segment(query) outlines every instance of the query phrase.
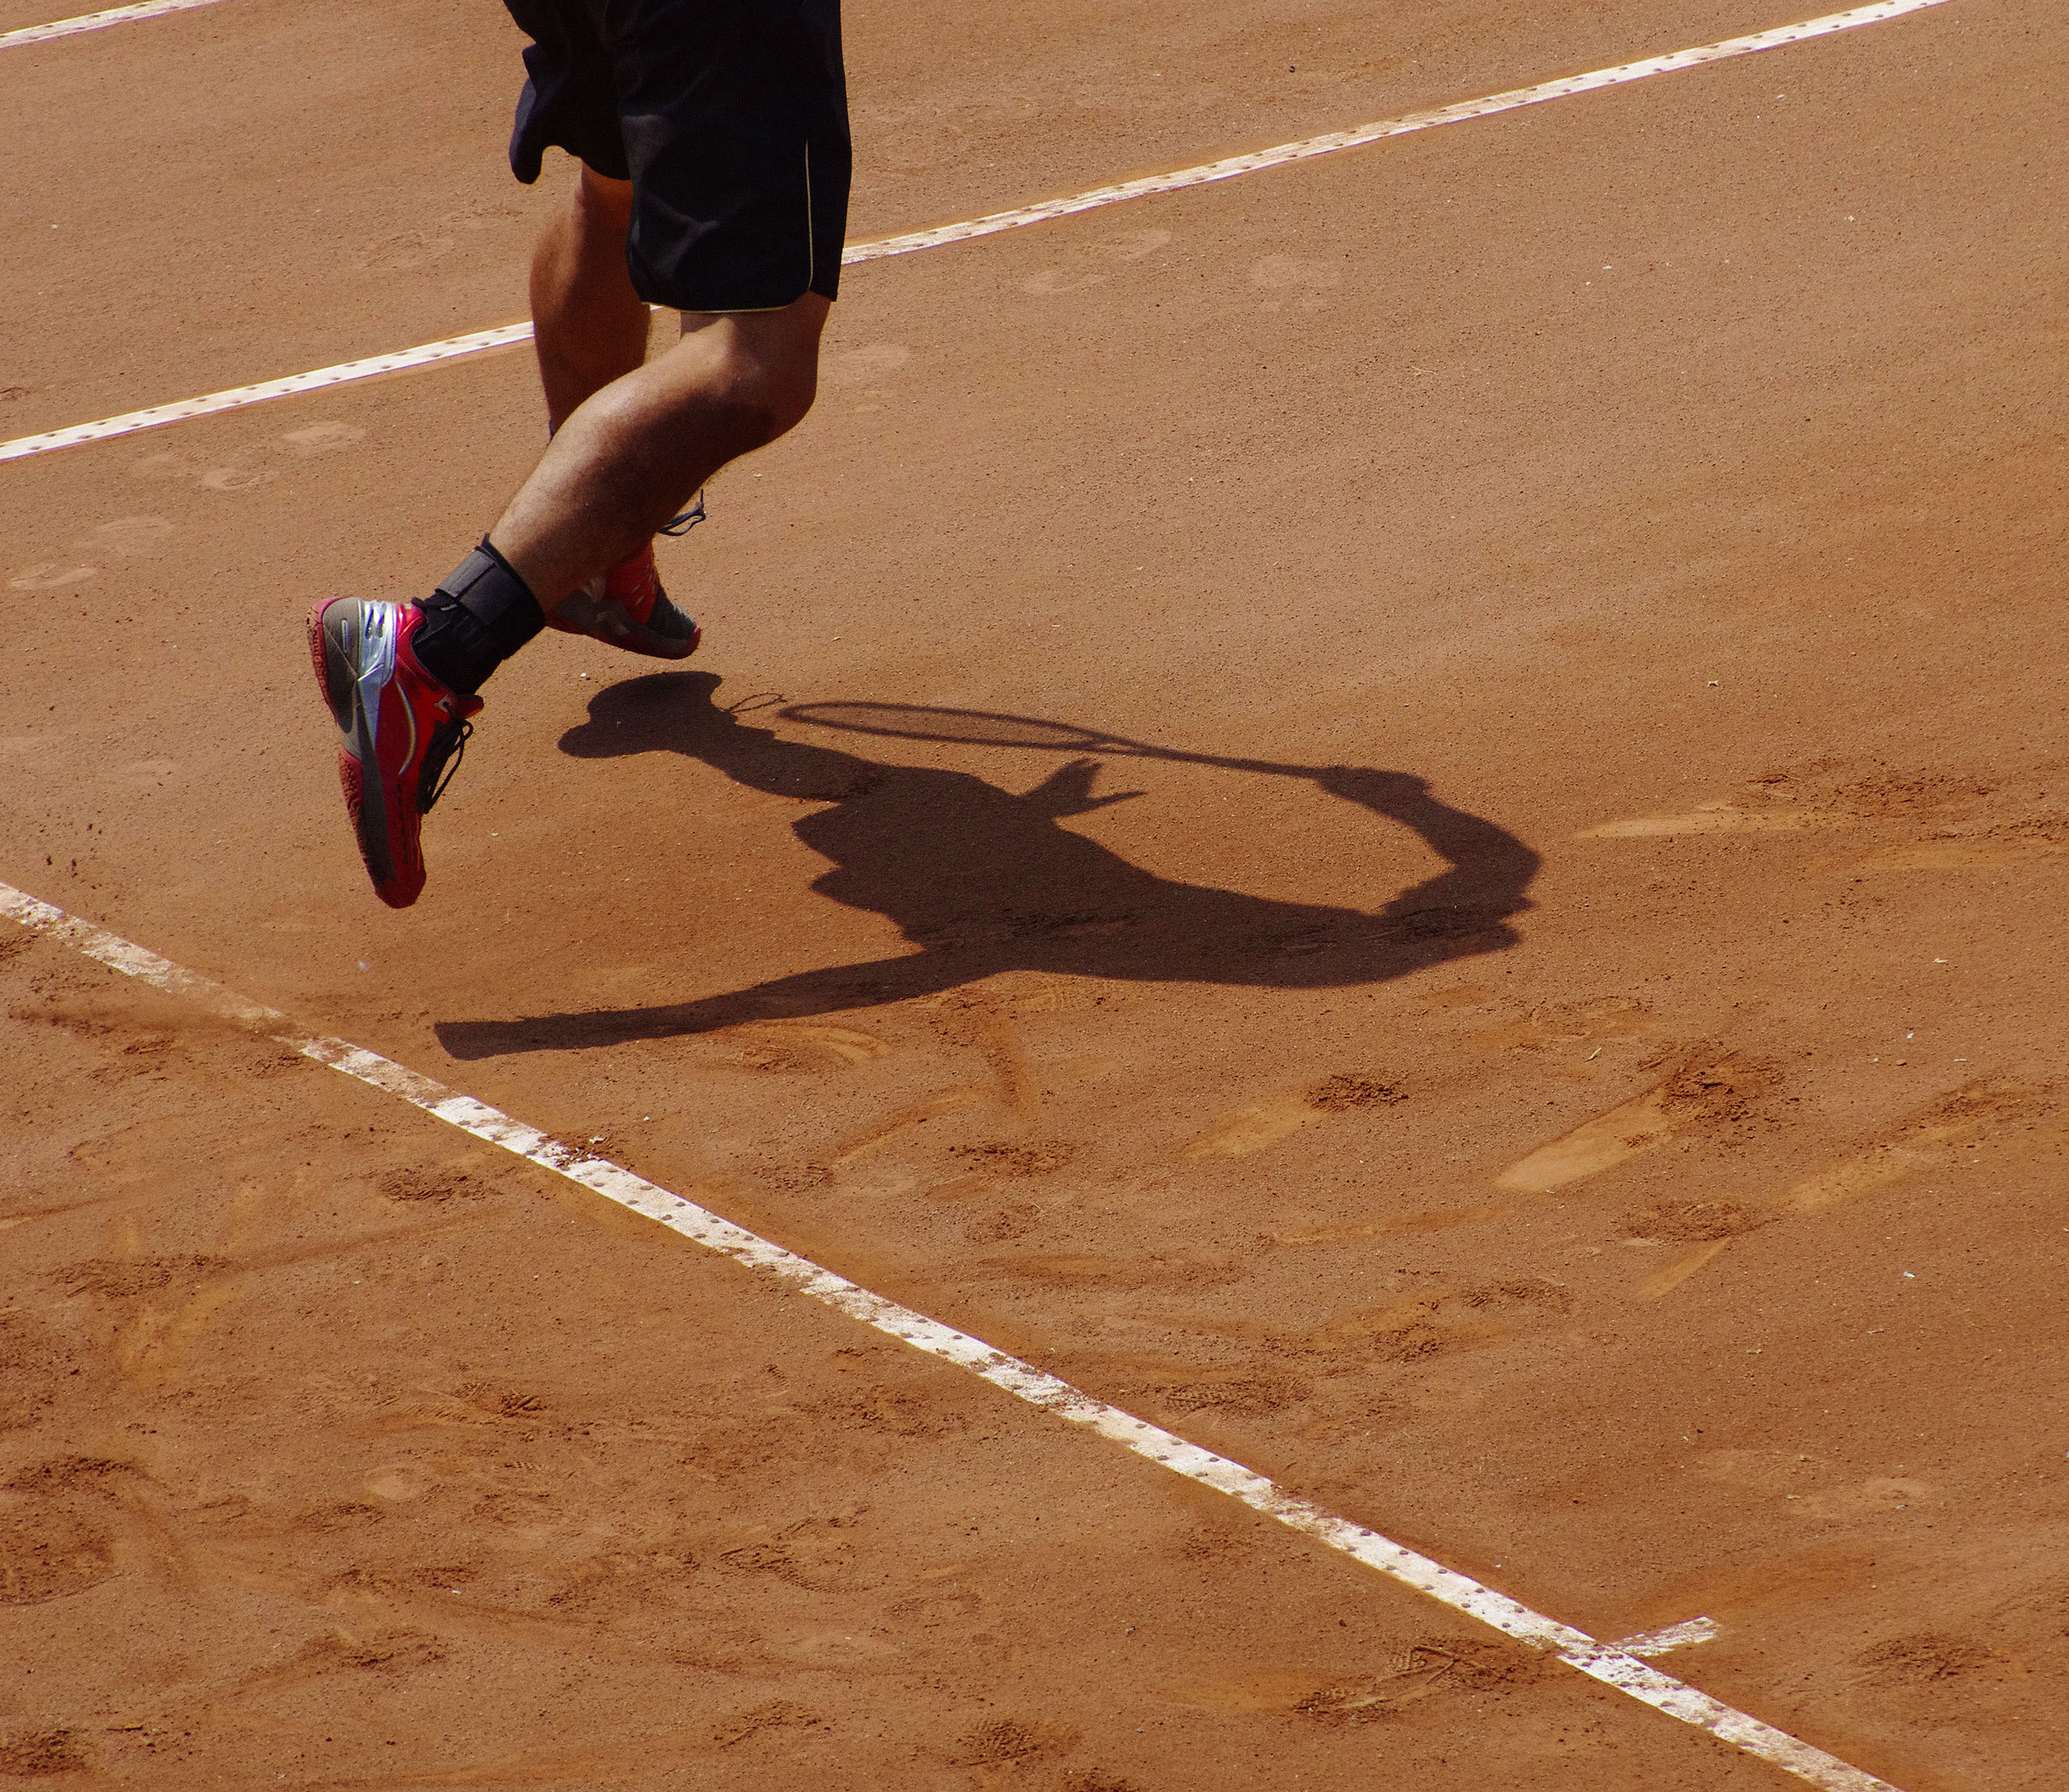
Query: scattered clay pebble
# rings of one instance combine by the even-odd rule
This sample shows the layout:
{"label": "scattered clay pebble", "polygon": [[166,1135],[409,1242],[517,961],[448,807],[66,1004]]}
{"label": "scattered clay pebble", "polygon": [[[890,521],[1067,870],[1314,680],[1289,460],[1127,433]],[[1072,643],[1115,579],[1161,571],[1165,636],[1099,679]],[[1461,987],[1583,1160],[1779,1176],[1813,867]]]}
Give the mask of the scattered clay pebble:
{"label": "scattered clay pebble", "polygon": [[953,1154],[971,1163],[974,1167],[1012,1176],[1030,1177],[1051,1173],[1070,1161],[1077,1147],[1064,1141],[1023,1145],[1002,1143],[952,1147]]}
{"label": "scattered clay pebble", "polygon": [[[0,1504],[0,1605],[34,1605],[78,1593],[110,1578],[116,1572],[115,1539],[105,1525],[54,1500],[32,1499]],[[21,1770],[7,1767],[5,1750],[0,1748],[0,1773]]]}
{"label": "scattered clay pebble", "polygon": [[390,1200],[440,1202],[458,1198],[474,1198],[489,1193],[487,1185],[464,1171],[407,1167],[389,1171],[380,1179],[380,1193]]}
{"label": "scattered clay pebble", "polygon": [[53,1729],[11,1733],[0,1737],[0,1775],[24,1778],[72,1773],[86,1769],[92,1765],[82,1739],[70,1730]]}
{"label": "scattered clay pebble", "polygon": [[1325,1111],[1339,1111],[1359,1107],[1398,1103],[1405,1098],[1397,1089],[1367,1077],[1346,1073],[1333,1076],[1308,1091],[1306,1099],[1309,1107]]}

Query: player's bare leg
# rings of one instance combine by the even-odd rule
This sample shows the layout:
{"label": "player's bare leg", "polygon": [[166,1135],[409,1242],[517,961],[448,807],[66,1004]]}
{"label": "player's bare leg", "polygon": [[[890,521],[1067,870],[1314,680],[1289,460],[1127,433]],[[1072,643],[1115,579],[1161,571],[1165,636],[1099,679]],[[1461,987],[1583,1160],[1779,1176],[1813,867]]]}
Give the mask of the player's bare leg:
{"label": "player's bare leg", "polygon": [[[700,631],[661,588],[652,539],[720,466],[776,438],[804,417],[815,394],[818,344],[838,280],[851,164],[837,0],[787,0],[781,33],[679,32],[673,0],[508,0],[513,17],[531,40],[511,144],[512,173],[534,182],[548,149],[567,150],[581,168],[571,193],[538,242],[532,268],[535,343],[551,428],[548,450],[492,530],[426,597],[400,604],[340,596],[314,607],[308,635],[315,674],[341,733],[339,770],[349,814],[377,893],[394,907],[414,902],[424,882],[419,832],[479,711],[482,683],[549,625],[638,654],[676,661],[696,651]],[[649,298],[685,312],[683,340],[648,364]],[[627,139],[628,99],[640,129]]]}
{"label": "player's bare leg", "polygon": [[707,479],[727,462],[773,441],[803,419],[815,394],[819,342],[831,306],[824,297],[809,292],[787,306],[766,312],[685,315],[683,339],[668,352],[607,384],[574,409],[487,538],[547,611],[602,570],[638,552]]}
{"label": "player's bare leg", "polygon": [[536,352],[550,429],[556,432],[568,415],[600,389],[642,365],[646,359],[651,312],[633,289],[625,253],[634,200],[633,183],[605,177],[584,166],[566,207],[548,223],[536,247],[530,272],[530,298]]}

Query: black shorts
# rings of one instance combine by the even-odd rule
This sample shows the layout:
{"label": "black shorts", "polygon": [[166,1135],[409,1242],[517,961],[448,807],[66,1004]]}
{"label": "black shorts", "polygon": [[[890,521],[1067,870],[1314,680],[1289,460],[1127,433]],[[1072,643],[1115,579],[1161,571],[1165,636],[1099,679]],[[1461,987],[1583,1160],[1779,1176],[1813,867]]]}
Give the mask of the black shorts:
{"label": "black shorts", "polygon": [[635,192],[626,255],[634,289],[647,302],[691,311],[734,312],[782,308],[808,291],[836,297],[852,164],[837,0],[504,0],[508,11],[534,43],[523,53],[529,78],[519,101],[509,156],[514,174],[528,184],[538,178],[545,149],[558,145],[601,175],[632,181]]}

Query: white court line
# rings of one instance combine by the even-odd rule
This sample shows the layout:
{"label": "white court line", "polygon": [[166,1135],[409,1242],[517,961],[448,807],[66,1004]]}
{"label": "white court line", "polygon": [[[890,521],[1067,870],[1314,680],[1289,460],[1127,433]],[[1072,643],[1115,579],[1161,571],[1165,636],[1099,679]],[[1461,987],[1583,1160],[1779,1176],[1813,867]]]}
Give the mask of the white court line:
{"label": "white court line", "polygon": [[1756,53],[1882,21],[1942,3],[1947,0],[1877,0],[1875,3],[1776,28],[1300,141],[1173,172],[1151,176],[933,230],[849,247],[843,255],[844,265],[976,238],[1126,200],[1208,183],[1403,135]]}
{"label": "white court line", "polygon": [[1700,1616],[1681,1622],[1620,1639],[1609,1646],[1626,1654],[1646,1659],[1713,1640],[1720,1633],[1720,1625],[1706,1616]]}
{"label": "white court line", "polygon": [[45,434],[0,443],[0,461],[21,457],[324,387],[371,377],[529,341],[533,332],[529,323],[487,330],[424,345],[99,420]]}
{"label": "white court line", "polygon": [[[11,886],[0,883],[0,916],[61,941],[117,972],[199,1002],[219,1016],[288,1044],[300,1052],[605,1197],[749,1268],[775,1277],[836,1310],[972,1372],[1016,1398],[1093,1431],[1174,1473],[1223,1493],[1310,1537],[1561,1661],[1580,1672],[1828,1792],[1898,1792],[1886,1782],[1663,1673],[1616,1644],[1607,1644],[1279,1487],[1258,1473],[1106,1403],[970,1335],[878,1295],[610,1162],[574,1148],[375,1052],[339,1039],[302,1034],[288,1017]],[[1630,1640],[1665,1648],[1696,1640],[1700,1618],[1670,1633]]]}
{"label": "white court line", "polygon": [[[1949,0],[1877,0],[1875,3],[1776,28],[1353,129],[933,229],[847,247],[842,264],[857,264],[985,236],[1124,201],[1205,184],[1403,135],[1780,47],[1947,3]],[[0,462],[35,455],[280,397],[432,363],[529,339],[531,326],[520,323],[1,443]]]}
{"label": "white court line", "polygon": [[19,47],[217,3],[218,0],[139,0],[139,3],[126,5],[50,23],[0,33],[0,48]]}

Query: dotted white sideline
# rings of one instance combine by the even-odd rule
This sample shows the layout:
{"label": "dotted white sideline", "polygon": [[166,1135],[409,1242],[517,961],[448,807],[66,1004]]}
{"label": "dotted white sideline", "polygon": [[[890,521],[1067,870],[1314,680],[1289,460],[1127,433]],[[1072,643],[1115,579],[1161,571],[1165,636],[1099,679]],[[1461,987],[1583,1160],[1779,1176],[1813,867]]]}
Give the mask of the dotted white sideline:
{"label": "dotted white sideline", "polygon": [[[755,1271],[772,1275],[845,1314],[969,1371],[1031,1406],[1085,1427],[1174,1472],[1220,1492],[1624,1693],[1828,1792],[1897,1792],[1887,1783],[1658,1670],[1617,1644],[1608,1644],[1281,1488],[1261,1474],[1106,1403],[970,1335],[876,1294],[610,1162],[557,1141],[495,1109],[362,1047],[301,1031],[288,1017],[21,891],[0,883],[0,916],[64,942],[113,970],[198,1002],[220,1017],[253,1030],[610,1200]],[[1700,1638],[1664,1634],[1630,1640],[1656,1649]]]}
{"label": "dotted white sideline", "polygon": [[218,0],[139,0],[139,3],[126,5],[47,23],[0,33],[0,48],[19,47],[217,3]]}
{"label": "dotted white sideline", "polygon": [[1783,27],[1302,140],[1162,175],[1153,175],[957,224],[847,248],[844,265],[976,238],[1123,201],[1224,180],[1258,171],[1364,145],[1386,139],[1781,47],[1946,3],[1948,0],[1877,0],[1875,3]]}
{"label": "dotted white sideline", "polygon": [[289,395],[407,369],[529,341],[533,334],[530,324],[523,323],[483,331],[441,341],[106,419],[40,436],[32,436],[0,444],[0,461],[31,455]]}
{"label": "dotted white sideline", "polygon": [[[1876,3],[1763,32],[1386,120],[933,229],[847,247],[842,263],[849,266],[980,238],[1115,204],[1208,183],[1406,134],[1784,46],[1948,3],[1949,0],[1876,0]],[[432,363],[527,340],[533,334],[529,324],[516,324],[1,443],[0,462],[31,456],[286,395]],[[179,4],[207,3],[207,0],[175,0]]]}

